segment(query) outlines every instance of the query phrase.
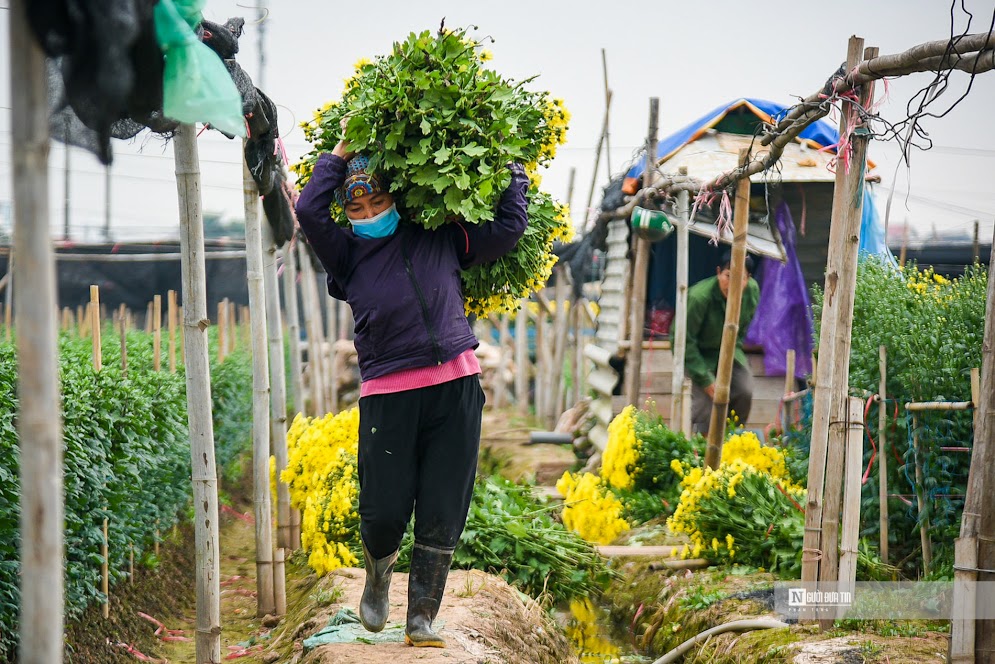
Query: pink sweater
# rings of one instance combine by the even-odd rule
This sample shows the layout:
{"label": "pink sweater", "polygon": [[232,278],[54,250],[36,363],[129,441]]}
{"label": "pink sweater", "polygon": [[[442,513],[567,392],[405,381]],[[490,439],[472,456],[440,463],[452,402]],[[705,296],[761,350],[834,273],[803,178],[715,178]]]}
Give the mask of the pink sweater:
{"label": "pink sweater", "polygon": [[473,349],[469,349],[445,364],[403,370],[368,380],[361,384],[360,397],[382,394],[387,394],[400,392],[437,385],[464,377],[482,373]]}

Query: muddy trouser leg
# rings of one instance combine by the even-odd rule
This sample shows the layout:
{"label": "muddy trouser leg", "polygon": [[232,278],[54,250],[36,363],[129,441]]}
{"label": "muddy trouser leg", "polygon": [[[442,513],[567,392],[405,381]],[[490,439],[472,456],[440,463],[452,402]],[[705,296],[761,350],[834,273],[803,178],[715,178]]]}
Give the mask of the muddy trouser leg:
{"label": "muddy trouser leg", "polygon": [[389,590],[392,572],[398,555],[398,549],[412,512],[416,485],[415,463],[416,459],[419,401],[413,391],[393,394],[367,396],[360,399],[360,422],[358,472],[361,490],[359,505],[361,535],[366,573],[366,580],[359,613],[362,624],[368,631],[379,632],[385,626],[389,613]]}
{"label": "muddy trouser leg", "polygon": [[752,373],[748,367],[734,361],[730,390],[729,418],[735,413],[741,425],[745,426],[749,419],[752,407],[754,383]]}
{"label": "muddy trouser leg", "polygon": [[692,400],[691,413],[692,429],[692,433],[696,433],[707,434],[709,426],[713,402],[711,398],[705,393],[704,389],[696,384],[692,384],[692,390],[691,394]]}
{"label": "muddy trouser leg", "polygon": [[453,553],[463,530],[473,490],[479,444],[484,396],[477,376],[469,376],[429,388],[424,388],[423,424],[418,441],[418,482],[415,505],[415,540],[409,576],[406,641],[415,646],[445,647],[445,641],[430,628],[440,608]]}

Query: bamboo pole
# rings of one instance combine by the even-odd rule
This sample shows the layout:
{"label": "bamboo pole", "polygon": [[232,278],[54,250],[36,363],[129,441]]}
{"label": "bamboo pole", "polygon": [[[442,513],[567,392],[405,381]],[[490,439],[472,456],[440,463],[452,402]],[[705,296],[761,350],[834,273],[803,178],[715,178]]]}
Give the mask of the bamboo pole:
{"label": "bamboo pole", "polygon": [[151,334],[152,332],[153,301],[149,301],[147,305],[145,323],[145,330],[146,334]]}
{"label": "bamboo pole", "polygon": [[879,391],[878,445],[879,471],[879,525],[880,535],[879,554],[883,562],[888,563],[889,549],[888,545],[889,533],[888,482],[887,470],[888,464],[886,451],[887,439],[887,352],[885,344],[879,346],[879,370],[880,374]]}
{"label": "bamboo pole", "polygon": [[598,180],[598,173],[603,145],[605,140],[609,125],[612,96],[612,92],[610,90],[606,92],[606,104],[602,127],[597,146],[590,190],[584,212],[585,226],[587,217],[590,213]]}
{"label": "bamboo pole", "polygon": [[305,408],[300,342],[300,320],[298,298],[298,275],[296,253],[292,243],[285,253],[284,297],[287,317],[290,352],[291,385],[294,413],[303,413]]}
{"label": "bamboo pole", "polygon": [[323,343],[321,336],[321,317],[320,306],[318,302],[315,274],[305,244],[299,242],[298,247],[301,271],[304,312],[304,321],[307,328],[308,346],[308,366],[310,377],[311,414],[318,417],[325,414],[323,367],[321,359],[321,350]]}
{"label": "bamboo pole", "polygon": [[903,269],[906,263],[908,239],[909,233],[908,221],[907,218],[903,227],[902,242],[900,250],[899,265]]}
{"label": "bamboo pole", "polygon": [[95,285],[90,285],[90,302],[89,304],[90,316],[89,320],[92,339],[92,358],[94,370],[98,372],[102,370],[102,352],[99,307],[100,302],[99,297],[99,288]]}
{"label": "bamboo pole", "polygon": [[861,399],[850,397],[848,403],[846,470],[845,497],[843,515],[839,578],[841,582],[840,590],[849,591],[852,597],[855,590],[860,524],[860,512],[864,430],[863,415],[863,403]]}
{"label": "bamboo pole", "polygon": [[[671,386],[672,398],[670,424],[673,430],[681,430],[684,407],[684,390],[687,325],[687,302],[689,283],[689,232],[688,228],[689,218],[689,194],[683,191],[677,194],[675,223],[676,227],[676,273],[675,314],[673,322],[674,332],[672,351],[672,381]],[[687,176],[687,167],[680,167],[680,174]]]}
{"label": "bamboo pole", "polygon": [[[952,661],[972,661],[976,657],[979,662],[995,660],[995,620],[973,620],[975,614],[967,609],[982,608],[972,592],[976,581],[995,583],[995,575],[990,570],[995,569],[995,511],[990,508],[990,498],[995,488],[995,464],[993,460],[993,441],[995,437],[995,279],[988,278],[984,335],[982,342],[982,366],[977,379],[972,371],[972,399],[976,401],[974,442],[960,534],[955,546],[955,566],[954,607],[965,607],[965,619],[952,621]],[[995,252],[993,252],[989,268],[989,275],[995,274]]]}
{"label": "bamboo pole", "polygon": [[972,251],[973,261],[976,265],[980,261],[979,220],[974,220],[973,227],[973,234]]}
{"label": "bamboo pole", "polygon": [[155,293],[153,301],[153,370],[157,372],[161,370],[161,313],[161,295]]}
{"label": "bamboo pole", "polygon": [[[856,253],[857,245],[850,240],[859,235],[859,215],[846,214],[854,188],[855,178],[848,177],[847,168],[837,168],[824,293],[826,294],[822,313],[814,390],[807,501],[805,513],[806,521],[802,557],[802,581],[813,584],[819,579],[821,563],[825,555],[823,543],[823,495],[825,490],[829,423],[833,392],[836,346],[835,341],[843,291],[848,290],[843,282],[848,252]],[[854,36],[848,41],[847,71],[858,65],[863,47],[863,39]],[[841,130],[848,131],[846,119],[854,115],[847,109],[841,122]],[[860,162],[857,169],[862,180],[864,165]],[[803,612],[802,618],[815,617],[809,612]]]}
{"label": "bamboo pole", "polygon": [[169,367],[170,373],[175,373],[177,368],[176,359],[176,341],[177,305],[176,290],[168,290],[167,295],[167,310]]}
{"label": "bamboo pole", "polygon": [[257,615],[261,617],[276,612],[274,581],[271,496],[269,477],[269,465],[271,429],[270,382],[268,358],[268,334],[263,245],[258,192],[247,165],[243,161],[243,179],[246,226],[246,252],[253,374],[253,496],[255,525],[257,592]]}
{"label": "bamboo pole", "polygon": [[[835,347],[831,381],[830,414],[823,502],[821,543],[824,559],[819,571],[820,582],[830,584],[838,580],[838,548],[845,446],[851,336],[856,285],[859,241],[864,195],[867,145],[870,135],[860,132],[866,128],[858,126],[862,121],[852,106],[848,106],[841,131],[852,131],[851,169],[849,173],[844,172],[845,194],[839,209],[846,221],[848,232],[844,239],[844,257],[839,274],[838,306],[835,313],[837,317],[833,341]],[[870,108],[873,102],[874,83],[867,83],[860,89],[860,108]],[[864,50],[864,59],[876,57],[879,49],[871,47]],[[820,621],[824,629],[832,628],[832,620],[827,619]]]}
{"label": "bamboo pole", "polygon": [[[738,342],[744,284],[746,273],[746,240],[749,223],[750,180],[745,177],[737,183],[735,195],[733,241],[730,266],[730,277],[726,305],[724,326],[716,377],[706,453],[706,466],[717,470],[721,460],[721,454],[730,395],[730,388],[736,349]],[[749,149],[742,149],[739,155],[740,167],[749,161]]]}
{"label": "bamboo pole", "polygon": [[[631,343],[626,360],[624,393],[626,402],[635,405],[639,400],[644,326],[645,322],[645,306],[650,248],[650,242],[638,235],[634,235],[634,257],[632,272],[632,288],[630,302],[630,321],[629,337]],[[659,119],[659,98],[651,97],[650,104],[646,155],[647,163],[644,172],[644,186],[648,186],[655,172],[655,158],[657,147],[657,135]]]}
{"label": "bamboo pole", "polygon": [[62,311],[62,315],[61,328],[67,333],[71,331],[73,327],[74,320],[73,316],[72,311],[69,307],[63,307]]}
{"label": "bamboo pole", "polygon": [[20,257],[19,268],[24,277],[10,280],[8,298],[18,299],[19,309],[15,339],[19,366],[17,427],[20,455],[20,574],[19,661],[25,664],[60,664],[63,660],[63,529],[62,420],[58,382],[55,269],[49,230],[49,188],[48,165],[49,141],[46,61],[26,20],[27,0],[11,0],[9,38],[12,182],[13,188],[13,253]]}
{"label": "bamboo pole", "polygon": [[793,348],[786,351],[786,366],[784,386],[781,403],[781,424],[783,431],[787,431],[792,421],[792,414],[793,402],[787,398],[795,392],[796,352]]}
{"label": "bamboo pole", "polygon": [[516,367],[515,384],[516,409],[519,415],[527,415],[529,410],[529,367],[528,344],[528,323],[529,317],[528,298],[523,298],[520,302],[520,306],[515,319],[515,363]]}
{"label": "bamboo pole", "polygon": [[[263,222],[262,229],[264,286],[266,302],[266,317],[269,348],[271,419],[271,451],[275,459],[277,478],[288,465],[287,438],[287,401],[283,327],[277,266],[280,254],[271,226]],[[277,480],[277,549],[291,548],[289,487],[284,483]],[[275,600],[277,606],[286,605],[286,597],[278,597],[281,585],[285,590],[285,571],[281,553],[274,564]]]}
{"label": "bamboo pole", "polygon": [[180,215],[182,291],[184,298],[184,358],[187,391],[188,429],[191,440],[191,449],[197,585],[196,664],[213,664],[221,661],[220,618],[218,500],[212,414],[211,409],[210,368],[206,330],[209,325],[207,308],[199,159],[195,127],[189,124],[181,124],[174,135],[173,141]]}
{"label": "bamboo pole", "polygon": [[691,404],[692,382],[690,378],[685,378],[682,388],[682,395],[683,413],[680,425],[680,430],[686,438],[691,436],[691,415],[692,413]]}

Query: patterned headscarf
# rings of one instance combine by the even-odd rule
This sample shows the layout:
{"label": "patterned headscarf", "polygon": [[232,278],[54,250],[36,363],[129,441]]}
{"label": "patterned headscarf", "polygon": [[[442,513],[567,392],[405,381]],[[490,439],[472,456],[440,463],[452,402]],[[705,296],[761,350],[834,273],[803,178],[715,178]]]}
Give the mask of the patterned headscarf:
{"label": "patterned headscarf", "polygon": [[369,167],[369,159],[364,156],[356,156],[347,163],[346,175],[342,186],[335,191],[335,198],[339,205],[343,207],[357,198],[388,191],[387,184],[383,176],[367,172]]}

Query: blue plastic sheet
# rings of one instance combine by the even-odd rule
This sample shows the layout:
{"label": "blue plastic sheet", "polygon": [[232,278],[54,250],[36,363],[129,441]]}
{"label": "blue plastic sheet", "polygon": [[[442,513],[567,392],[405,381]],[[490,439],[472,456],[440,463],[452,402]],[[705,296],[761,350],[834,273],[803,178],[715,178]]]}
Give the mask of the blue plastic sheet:
{"label": "blue plastic sheet", "polygon": [[814,330],[810,299],[796,251],[796,240],[795,227],[787,203],[782,201],[775,210],[775,219],[787,256],[787,263],[765,258],[763,264],[760,301],[752,323],[745,338],[744,343],[763,346],[764,352],[764,366],[767,375],[777,376],[786,374],[786,354],[789,349],[794,349],[796,354],[795,377],[804,378],[811,373],[811,357]]}
{"label": "blue plastic sheet", "polygon": [[865,184],[860,237],[858,252],[862,259],[866,254],[880,256],[897,268],[898,264],[887,245],[883,221],[876,206],[872,188]]}
{"label": "blue plastic sheet", "polygon": [[[730,103],[719,106],[678,131],[659,141],[657,152],[658,161],[665,159],[678,149],[697,138],[708,129],[720,122],[728,113],[738,108],[745,106],[763,119],[764,115],[771,119],[776,120],[786,114],[789,108],[769,101],[755,98],[740,98]],[[828,123],[820,120],[811,124],[800,133],[799,138],[811,141],[821,148],[838,143],[838,130]],[[640,159],[626,174],[626,178],[639,178],[645,167],[645,153]]]}

